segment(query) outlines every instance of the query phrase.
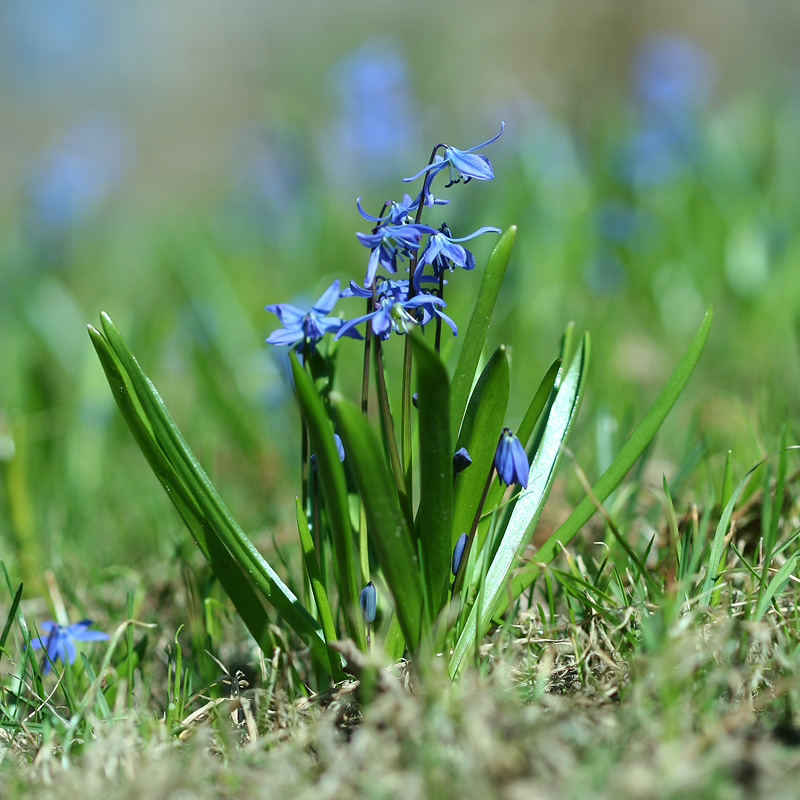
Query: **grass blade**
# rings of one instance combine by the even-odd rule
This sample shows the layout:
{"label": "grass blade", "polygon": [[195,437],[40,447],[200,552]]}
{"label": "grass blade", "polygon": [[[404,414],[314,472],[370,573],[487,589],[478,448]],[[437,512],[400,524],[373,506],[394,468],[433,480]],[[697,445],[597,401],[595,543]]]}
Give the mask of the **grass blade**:
{"label": "grass blade", "polygon": [[[679,396],[696,366],[708,337],[713,316],[712,310],[709,305],[700,327],[667,383],[645,416],[630,436],[610,466],[593,486],[593,494],[602,504],[619,484],[647,447]],[[538,550],[536,562],[545,563],[551,561],[560,550],[560,545],[568,543],[595,513],[596,509],[591,498],[585,497],[569,516]],[[516,597],[533,582],[540,572],[539,564],[530,564],[513,578],[511,596]]]}

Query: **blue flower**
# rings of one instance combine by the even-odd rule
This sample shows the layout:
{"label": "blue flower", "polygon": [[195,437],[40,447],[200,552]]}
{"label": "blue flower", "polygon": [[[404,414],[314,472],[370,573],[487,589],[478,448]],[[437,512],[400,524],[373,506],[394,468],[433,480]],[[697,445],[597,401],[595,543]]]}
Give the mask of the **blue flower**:
{"label": "blue flower", "polygon": [[[376,285],[376,306],[373,311],[345,322],[335,335],[336,339],[346,334],[355,326],[368,320],[372,320],[372,329],[374,334],[384,340],[390,337],[392,330],[403,335],[417,324],[424,327],[436,314],[448,325],[456,336],[457,328],[452,319],[440,309],[447,304],[442,298],[426,293],[420,293],[408,298],[408,280],[401,281],[381,280]],[[349,296],[369,297],[371,293],[353,284],[349,290],[345,290]]]}
{"label": "blue flower", "polygon": [[504,428],[501,434],[494,459],[494,463],[499,479],[507,485],[517,483],[524,488],[527,487],[529,467],[527,456],[523,447],[518,438],[513,434],[509,428]]}
{"label": "blue flower", "polygon": [[397,272],[397,258],[410,257],[419,248],[423,234],[431,234],[437,231],[428,225],[411,223],[412,224],[383,224],[369,234],[357,232],[356,235],[362,245],[371,249],[364,286],[369,288],[374,281],[377,269],[379,265],[383,266],[387,271],[393,274]]}
{"label": "blue flower", "polygon": [[77,654],[74,642],[109,640],[109,635],[103,632],[89,629],[92,624],[91,620],[86,619],[68,626],[61,626],[51,621],[45,621],[39,626],[39,630],[46,635],[31,639],[31,646],[35,649],[44,648],[47,655],[42,667],[42,673],[47,674],[51,669],[54,662],[59,659],[64,663],[74,663]]}
{"label": "blue flower", "polygon": [[376,589],[370,580],[367,585],[361,590],[359,597],[359,601],[363,619],[366,624],[370,624],[374,621],[376,614]]}
{"label": "blue flower", "polygon": [[495,176],[489,159],[485,156],[473,152],[495,141],[503,132],[505,125],[502,121],[500,132],[490,139],[483,143],[463,151],[457,148],[446,145],[439,145],[444,147],[445,156],[436,155],[434,161],[409,178],[403,178],[403,182],[410,182],[427,173],[423,190],[427,204],[431,205],[430,185],[433,177],[442,170],[448,169],[450,181],[445,188],[453,185],[462,181],[467,182],[473,178],[480,180],[490,180]]}
{"label": "blue flower", "polygon": [[413,280],[415,288],[419,289],[419,281],[425,264],[432,264],[434,273],[438,278],[448,267],[452,272],[454,265],[469,270],[475,269],[475,256],[458,243],[466,241],[486,232],[501,233],[500,229],[492,226],[483,226],[467,236],[457,238],[453,238],[449,229],[444,223],[438,232],[430,235],[414,270]]}
{"label": "blue flower", "polygon": [[456,577],[460,565],[468,538],[467,533],[461,533],[457,541],[453,551],[451,569],[452,567],[452,574]]}
{"label": "blue flower", "polygon": [[[283,327],[275,331],[266,339],[267,343],[279,345],[295,345],[299,351],[307,341],[313,350],[315,344],[326,333],[339,331],[343,323],[342,318],[327,316],[333,308],[339,296],[340,282],[336,279],[308,312],[287,303],[272,304],[265,306],[266,311],[276,314]],[[362,338],[358,332],[354,330],[346,335]]]}

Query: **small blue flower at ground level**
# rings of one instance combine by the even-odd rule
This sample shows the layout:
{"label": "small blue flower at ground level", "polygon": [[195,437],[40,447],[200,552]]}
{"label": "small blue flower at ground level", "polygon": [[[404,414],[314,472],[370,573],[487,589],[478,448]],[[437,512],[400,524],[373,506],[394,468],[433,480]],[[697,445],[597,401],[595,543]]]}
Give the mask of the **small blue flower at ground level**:
{"label": "small blue flower at ground level", "polygon": [[[339,458],[342,463],[345,459],[345,453],[342,441],[338,434],[334,434],[334,440]],[[309,458],[309,462],[315,473],[317,470],[317,463],[316,454],[312,453]]]}
{"label": "small blue flower at ground level", "polygon": [[42,673],[47,674],[51,669],[53,663],[60,659],[64,663],[74,664],[77,653],[74,642],[109,640],[109,635],[103,632],[89,629],[92,624],[91,620],[86,619],[68,626],[63,626],[51,621],[42,622],[39,629],[44,635],[31,640],[31,646],[35,649],[43,648],[47,655],[42,667]]}
{"label": "small blue flower at ground level", "polygon": [[435,229],[427,225],[410,223],[412,224],[385,224],[377,228],[375,232],[369,234],[357,232],[356,235],[360,243],[371,250],[364,286],[369,288],[374,281],[378,266],[383,266],[388,272],[393,274],[398,271],[397,260],[406,257],[410,258],[419,247],[423,234],[436,233]]}
{"label": "small blue flower at ground level", "polygon": [[460,473],[472,464],[472,460],[466,448],[461,446],[455,453],[453,457],[453,464],[454,474]]}
{"label": "small blue flower at ground level", "polygon": [[[300,351],[307,341],[312,349],[325,333],[336,333],[343,324],[342,318],[329,316],[339,296],[340,284],[338,278],[326,290],[309,311],[305,311],[288,303],[269,304],[264,308],[277,316],[283,328],[276,330],[266,339],[267,343],[279,345],[293,345]],[[346,335],[362,338],[357,331],[353,330]]]}
{"label": "small blue flower at ground level", "polygon": [[374,621],[376,614],[376,590],[371,580],[360,592],[359,601],[363,619],[366,624],[370,624]]}
{"label": "small blue flower at ground level", "polygon": [[485,156],[473,152],[495,141],[503,132],[506,123],[502,122],[500,132],[490,139],[483,143],[463,151],[454,147],[443,145],[446,154],[442,157],[437,154],[434,161],[409,178],[403,178],[403,182],[411,182],[427,172],[423,191],[427,204],[431,205],[430,185],[433,178],[440,171],[448,168],[450,181],[445,188],[457,183],[462,180],[466,183],[473,178],[480,180],[490,180],[495,176],[489,159]]}
{"label": "small blue flower at ground level", "polygon": [[524,488],[527,488],[529,467],[527,456],[523,447],[518,438],[513,434],[509,428],[504,428],[499,441],[494,459],[494,463],[499,479],[507,485],[517,483]]}
{"label": "small blue flower at ground level", "polygon": [[467,236],[454,238],[446,225],[442,225],[439,231],[430,235],[420,256],[414,272],[413,279],[415,288],[419,289],[419,281],[426,263],[433,266],[434,274],[438,277],[448,268],[452,271],[454,266],[458,266],[470,271],[475,268],[475,259],[473,254],[458,243],[470,240],[485,232],[500,233],[501,229],[491,226],[483,226]]}
{"label": "small blue flower at ground level", "polygon": [[461,562],[468,537],[466,533],[461,533],[454,548],[452,558],[452,574],[456,577]]}

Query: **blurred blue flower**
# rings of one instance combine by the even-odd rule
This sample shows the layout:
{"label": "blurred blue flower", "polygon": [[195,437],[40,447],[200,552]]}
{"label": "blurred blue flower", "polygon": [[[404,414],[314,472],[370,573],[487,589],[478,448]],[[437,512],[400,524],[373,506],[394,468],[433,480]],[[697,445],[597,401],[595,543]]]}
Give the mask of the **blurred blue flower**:
{"label": "blurred blue flower", "polygon": [[370,580],[367,585],[362,588],[359,597],[359,601],[363,619],[366,624],[370,624],[374,621],[376,614],[376,589]]}
{"label": "blurred blue flower", "polygon": [[104,641],[109,639],[109,635],[103,632],[89,629],[93,621],[86,619],[68,626],[61,626],[54,622],[46,621],[39,626],[39,630],[46,635],[31,639],[31,646],[35,649],[44,649],[47,656],[42,665],[42,673],[47,674],[51,669],[53,664],[59,659],[64,663],[73,664],[77,654],[75,642],[94,641]]}
{"label": "blurred blue flower", "polygon": [[688,38],[675,35],[658,34],[645,39],[634,60],[634,92],[646,118],[656,118],[662,122],[668,119],[675,121],[695,111],[707,101],[713,84],[713,65],[710,57],[699,45]]}
{"label": "blurred blue flower", "polygon": [[668,35],[656,35],[645,40],[634,61],[634,93],[641,123],[624,147],[622,153],[622,177],[632,185],[645,187],[663,183],[679,175],[689,162],[698,146],[697,117],[709,97],[713,83],[713,71],[711,59],[697,44],[686,38]]}
{"label": "blurred blue flower", "polygon": [[371,181],[396,174],[402,156],[414,139],[414,123],[418,116],[412,93],[408,63],[390,37],[375,37],[367,41],[336,64],[331,71],[333,96],[337,105],[333,122],[325,127],[325,135],[320,144],[325,166],[339,184],[348,180]]}
{"label": "blurred blue flower", "polygon": [[130,146],[127,135],[115,121],[104,117],[92,117],[70,127],[53,147],[46,152],[32,171],[27,187],[32,219],[36,226],[43,226],[51,230],[61,230],[82,221],[103,202],[125,173],[130,159]]}
{"label": "blurred blue flower", "polygon": [[[264,306],[266,310],[276,315],[283,327],[275,331],[266,339],[267,343],[279,345],[294,345],[297,350],[302,350],[306,341],[312,349],[325,333],[335,333],[341,329],[344,321],[338,317],[327,316],[332,310],[339,296],[340,284],[338,278],[328,288],[308,312],[286,302]],[[363,338],[351,326],[345,334],[356,338]]]}
{"label": "blurred blue flower", "polygon": [[518,438],[513,434],[509,428],[504,428],[501,434],[494,459],[494,463],[499,479],[507,485],[517,483],[524,488],[527,487],[529,467],[527,456],[523,447]]}

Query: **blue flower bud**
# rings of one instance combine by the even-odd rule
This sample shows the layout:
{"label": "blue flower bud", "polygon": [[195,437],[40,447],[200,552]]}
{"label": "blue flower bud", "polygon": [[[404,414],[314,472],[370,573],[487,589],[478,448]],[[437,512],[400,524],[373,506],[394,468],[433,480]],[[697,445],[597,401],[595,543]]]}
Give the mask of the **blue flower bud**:
{"label": "blue flower bud", "polygon": [[499,441],[494,459],[494,463],[499,479],[508,486],[515,482],[523,487],[527,487],[529,467],[526,453],[518,438],[513,434],[509,428],[504,428]]}
{"label": "blue flower bud", "polygon": [[452,559],[452,572],[454,576],[457,574],[468,538],[466,533],[462,533],[459,537],[454,548]]}
{"label": "blue flower bud", "polygon": [[360,592],[359,600],[363,619],[365,623],[370,624],[374,621],[376,614],[376,590],[371,580]]}
{"label": "blue flower bud", "polygon": [[461,472],[472,464],[472,460],[466,448],[461,446],[455,453],[453,457],[453,466],[454,474],[457,474]]}

